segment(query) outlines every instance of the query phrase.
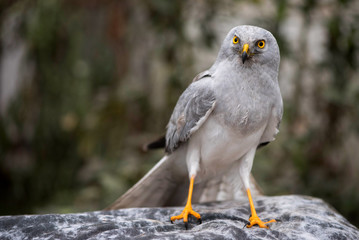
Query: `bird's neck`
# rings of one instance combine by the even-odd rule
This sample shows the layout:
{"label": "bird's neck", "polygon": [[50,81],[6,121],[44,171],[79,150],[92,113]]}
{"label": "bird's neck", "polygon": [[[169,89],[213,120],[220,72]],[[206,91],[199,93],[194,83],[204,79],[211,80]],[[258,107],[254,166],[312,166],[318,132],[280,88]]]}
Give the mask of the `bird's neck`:
{"label": "bird's neck", "polygon": [[261,78],[262,74],[269,75],[268,79],[272,79],[273,81],[277,81],[278,77],[278,69],[274,68],[271,66],[265,64],[261,64],[253,62],[248,62],[244,63],[238,62],[234,62],[238,60],[227,61],[215,62],[213,66],[208,70],[212,76],[216,76],[221,78],[225,77],[234,78],[238,77],[242,79],[251,76],[252,79]]}

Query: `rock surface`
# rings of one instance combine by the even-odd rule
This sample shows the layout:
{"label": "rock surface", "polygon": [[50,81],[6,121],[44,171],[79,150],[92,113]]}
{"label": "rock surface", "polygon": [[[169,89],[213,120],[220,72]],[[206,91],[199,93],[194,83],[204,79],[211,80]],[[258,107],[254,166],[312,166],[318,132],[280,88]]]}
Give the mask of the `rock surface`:
{"label": "rock surface", "polygon": [[359,230],[351,224],[342,216],[320,199],[303,196],[289,195],[291,196],[263,197],[256,197],[255,205],[259,216],[263,220],[272,218],[279,219],[280,222],[270,224],[270,229],[261,229],[255,226],[249,229],[244,227],[250,214],[248,200],[239,201],[217,202],[193,205],[193,208],[201,214],[203,222],[199,226],[193,218],[189,225],[189,229],[185,230],[183,222],[178,221],[174,224],[170,224],[169,217],[178,214],[182,211],[182,207],[160,208],[141,208],[69,214],[26,215],[16,216],[0,216],[0,239],[126,239],[302,239],[359,239]]}

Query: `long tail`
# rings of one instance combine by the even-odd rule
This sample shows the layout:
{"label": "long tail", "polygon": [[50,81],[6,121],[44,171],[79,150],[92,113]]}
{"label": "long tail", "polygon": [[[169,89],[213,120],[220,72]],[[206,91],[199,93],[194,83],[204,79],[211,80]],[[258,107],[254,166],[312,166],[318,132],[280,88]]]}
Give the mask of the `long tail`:
{"label": "long tail", "polygon": [[[247,197],[245,189],[242,185],[241,180],[238,174],[233,175],[230,171],[222,175],[217,176],[207,181],[201,182],[194,186],[193,201],[195,203],[209,202],[216,201],[239,200]],[[250,179],[250,188],[253,196],[262,195],[262,191],[256,182],[253,176],[251,174]]]}
{"label": "long tail", "polygon": [[[140,207],[151,207],[174,206],[184,205],[187,197],[189,183],[188,174],[184,174],[180,176],[176,176],[174,172],[178,171],[175,166],[175,159],[172,155],[164,157],[139,181],[123,195],[114,202],[113,204],[106,208],[106,210],[111,210],[123,208]],[[222,175],[218,175],[212,179],[195,184],[193,196],[193,203],[207,202],[212,201],[234,200],[247,196],[241,185],[238,172],[232,169]],[[261,193],[253,177],[251,175],[251,190],[253,195],[260,195]]]}
{"label": "long tail", "polygon": [[157,207],[175,205],[181,205],[186,200],[187,192],[185,185],[188,185],[188,180],[186,176],[180,181],[171,174],[173,161],[170,156],[164,156],[146,175],[123,195],[114,202],[113,204],[106,208],[106,210],[110,210],[122,208],[141,207]]}

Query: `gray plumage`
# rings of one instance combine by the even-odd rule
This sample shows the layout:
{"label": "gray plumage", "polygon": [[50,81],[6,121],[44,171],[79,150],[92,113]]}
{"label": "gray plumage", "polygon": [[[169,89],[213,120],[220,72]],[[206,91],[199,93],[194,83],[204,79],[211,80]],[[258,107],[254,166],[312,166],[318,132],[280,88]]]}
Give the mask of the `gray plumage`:
{"label": "gray plumage", "polygon": [[169,122],[167,127],[166,142],[166,152],[171,153],[178,148],[181,143],[186,142],[195,131],[200,128],[201,125],[209,115],[213,109],[215,105],[215,97],[214,92],[210,89],[198,88],[196,83],[189,86],[179,99],[172,115]]}
{"label": "gray plumage", "polygon": [[[223,42],[216,60],[212,67],[196,76],[193,81],[180,97],[174,110],[167,127],[166,140],[166,154],[156,166],[134,186],[107,209],[114,209],[126,207],[142,207],[180,205],[185,202],[188,191],[189,176],[196,176],[192,202],[237,199],[243,196],[243,188],[251,188],[253,196],[257,194],[255,182],[250,173],[256,149],[260,145],[274,140],[282,117],[282,100],[278,83],[278,73],[280,58],[278,45],[272,34],[264,29],[252,26],[239,26],[232,29],[227,35]],[[245,42],[249,45],[248,57],[244,62],[241,52]],[[260,49],[258,41],[265,41],[265,46]],[[232,40],[235,36],[239,38],[237,44]]]}

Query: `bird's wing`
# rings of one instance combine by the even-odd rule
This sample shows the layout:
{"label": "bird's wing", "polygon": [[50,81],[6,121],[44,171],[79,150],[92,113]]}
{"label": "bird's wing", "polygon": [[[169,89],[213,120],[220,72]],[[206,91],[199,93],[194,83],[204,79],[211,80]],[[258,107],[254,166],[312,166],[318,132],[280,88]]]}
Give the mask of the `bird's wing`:
{"label": "bird's wing", "polygon": [[143,145],[142,150],[146,152],[149,150],[151,150],[165,148],[166,144],[166,139],[164,135],[151,142],[147,143]]}
{"label": "bird's wing", "polygon": [[[108,210],[113,209],[133,207],[144,207],[163,206],[180,205],[184,203],[187,195],[187,190],[189,182],[187,176],[187,169],[184,163],[182,170],[172,168],[177,158],[184,159],[183,151],[176,151],[175,153],[167,155],[159,162],[136,184],[122,196],[106,209]],[[187,141],[193,133],[199,129],[213,110],[215,106],[215,99],[213,91],[206,87],[201,80],[191,84],[180,97],[174,110],[167,127],[166,144],[166,152],[171,153],[178,148],[180,144]]]}
{"label": "bird's wing", "polygon": [[207,83],[203,84],[203,80],[192,83],[186,90],[179,99],[171,117],[167,127],[166,140],[166,152],[171,153],[179,147],[181,143],[185,142],[189,139],[191,135],[199,129],[209,116],[215,107],[215,96],[213,91],[208,87]]}
{"label": "bird's wing", "polygon": [[[149,143],[147,143],[143,146],[143,150],[146,151],[150,150],[155,149],[165,148],[166,144],[166,140],[165,136],[162,136],[157,139]],[[209,70],[206,70],[200,73],[194,78],[192,82],[195,82],[208,77],[211,77]]]}
{"label": "bird's wing", "polygon": [[277,100],[273,108],[272,107],[272,112],[262,136],[258,147],[264,146],[275,139],[276,134],[278,134],[279,130],[279,126],[281,122],[283,113],[283,104],[282,99],[280,94],[279,92]]}

